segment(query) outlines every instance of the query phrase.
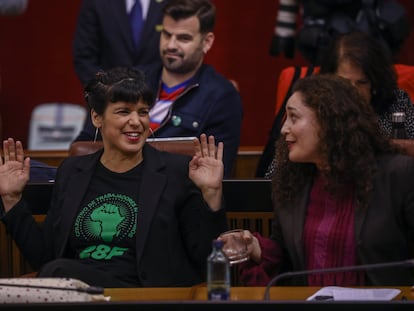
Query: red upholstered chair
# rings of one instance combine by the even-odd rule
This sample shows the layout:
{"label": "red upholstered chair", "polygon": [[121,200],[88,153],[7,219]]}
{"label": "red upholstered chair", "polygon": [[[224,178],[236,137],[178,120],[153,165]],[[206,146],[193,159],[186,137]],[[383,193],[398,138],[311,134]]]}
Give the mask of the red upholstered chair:
{"label": "red upholstered chair", "polygon": [[274,144],[279,136],[280,130],[285,118],[285,106],[287,101],[291,94],[292,87],[295,81],[299,79],[312,74],[320,70],[318,67],[310,66],[291,66],[282,70],[279,76],[276,94],[276,102],[273,122],[266,145],[265,145],[256,170],[255,176],[260,178],[264,177],[266,172],[274,157]]}
{"label": "red upholstered chair", "polygon": [[[300,78],[319,72],[319,67],[307,66],[291,66],[282,70],[279,76],[277,87],[276,96],[275,115],[277,115],[282,107],[284,102],[288,98],[286,98],[290,93],[290,89],[294,81],[298,78]],[[411,99],[414,100],[414,66],[402,64],[395,64],[395,68],[397,75],[398,80],[397,80],[399,88],[403,89],[409,94]]]}
{"label": "red upholstered chair", "polygon": [[76,141],[71,144],[69,150],[69,156],[74,156],[91,154],[97,151],[102,148],[103,148],[103,145],[101,141],[93,142],[95,141]]}
{"label": "red upholstered chair", "polygon": [[396,64],[395,67],[398,77],[398,86],[409,94],[412,101],[414,101],[414,66],[407,65],[401,64]]}
{"label": "red upholstered chair", "polygon": [[279,75],[277,86],[276,95],[275,116],[278,114],[290,94],[291,87],[296,80],[312,74],[319,71],[319,67],[309,66],[291,66],[283,69]]}

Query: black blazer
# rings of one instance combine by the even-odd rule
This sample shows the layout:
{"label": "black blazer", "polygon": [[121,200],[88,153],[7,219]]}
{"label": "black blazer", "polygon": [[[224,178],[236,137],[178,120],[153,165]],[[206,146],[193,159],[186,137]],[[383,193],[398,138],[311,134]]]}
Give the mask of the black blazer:
{"label": "black blazer", "polygon": [[130,67],[144,64],[161,63],[159,51],[159,41],[162,23],[162,8],[167,4],[168,0],[151,0],[148,12],[142,32],[138,49],[134,48],[128,16],[126,10],[125,0],[83,0],[79,12],[73,44],[73,56],[75,71],[84,87],[99,69],[106,70],[117,66]]}
{"label": "black blazer", "polygon": [[[141,185],[137,191],[139,195],[136,240],[136,269],[139,286],[149,287],[170,286],[190,286],[205,281],[206,260],[211,250],[212,240],[228,228],[224,208],[217,212],[212,212],[203,199],[200,191],[188,177],[188,164],[190,157],[158,151],[149,145],[145,145]],[[58,169],[50,208],[42,228],[38,228],[23,199],[4,216],[3,221],[25,257],[35,268],[53,259],[64,257],[73,223],[101,155],[102,151],[84,156],[66,158]]]}
{"label": "black blazer", "polygon": [[[369,264],[405,260],[412,257],[414,249],[414,159],[408,156],[398,155],[380,156],[377,161],[378,171],[374,177],[372,190],[367,208],[359,208],[355,210],[354,223],[355,246],[361,264]],[[309,182],[300,193],[297,193],[295,201],[287,206],[275,206],[275,217],[272,230],[272,238],[278,242],[286,252],[289,263],[289,270],[302,270],[306,268],[303,242],[302,238],[312,178],[308,178]],[[367,285],[383,286],[388,285],[412,285],[414,281],[413,269],[402,268],[367,270]]]}

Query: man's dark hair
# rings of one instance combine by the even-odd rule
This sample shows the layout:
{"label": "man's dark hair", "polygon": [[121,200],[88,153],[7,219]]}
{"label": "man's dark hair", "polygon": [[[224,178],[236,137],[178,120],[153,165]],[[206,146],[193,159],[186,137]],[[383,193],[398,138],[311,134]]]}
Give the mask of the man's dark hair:
{"label": "man's dark hair", "polygon": [[215,23],[216,11],[215,6],[208,0],[172,0],[165,6],[163,10],[164,16],[166,15],[171,17],[175,20],[185,19],[190,17],[195,16],[199,19],[200,27],[200,33],[204,34],[210,32],[214,30]]}

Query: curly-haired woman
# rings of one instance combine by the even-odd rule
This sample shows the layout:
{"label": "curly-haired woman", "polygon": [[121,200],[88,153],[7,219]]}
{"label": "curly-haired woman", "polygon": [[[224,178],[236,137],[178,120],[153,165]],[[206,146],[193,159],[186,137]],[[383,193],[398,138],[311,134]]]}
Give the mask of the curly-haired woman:
{"label": "curly-haired woman", "polygon": [[[347,79],[334,75],[318,74],[298,81],[286,106],[287,115],[276,150],[276,169],[272,180],[274,209],[275,214],[271,237],[266,238],[246,230],[245,237],[249,244],[250,260],[240,265],[240,278],[246,285],[265,285],[273,277],[281,272],[351,266],[404,260],[409,258],[412,248],[414,220],[414,158],[404,155],[380,132],[376,113]],[[315,274],[300,279],[294,278],[285,280],[291,284],[318,286],[333,285],[341,286],[362,285],[411,285],[414,281],[413,274],[404,268]]]}

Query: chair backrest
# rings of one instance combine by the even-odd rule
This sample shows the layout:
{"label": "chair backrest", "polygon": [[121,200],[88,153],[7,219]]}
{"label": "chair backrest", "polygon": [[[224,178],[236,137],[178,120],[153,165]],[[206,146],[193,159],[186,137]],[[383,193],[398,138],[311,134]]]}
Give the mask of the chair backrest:
{"label": "chair backrest", "polygon": [[[291,66],[282,70],[279,76],[276,95],[275,115],[277,115],[282,107],[284,103],[290,95],[290,90],[293,84],[297,79],[310,75],[319,71],[319,67],[307,66]],[[395,64],[394,67],[396,71],[397,75],[397,81],[399,88],[403,89],[409,94],[411,99],[414,99],[414,66],[401,64]]]}
{"label": "chair backrest", "polygon": [[[171,137],[167,138],[148,138],[147,142],[155,148],[159,150],[164,151],[181,154],[192,156],[194,155],[194,147],[193,143],[194,137]],[[94,141],[76,141],[71,144],[69,150],[69,156],[73,156],[90,154],[96,152],[104,146],[101,141],[92,142]]]}
{"label": "chair backrest", "polygon": [[63,103],[58,102],[54,103],[44,103],[36,106],[33,110],[31,116],[29,129],[28,150],[68,150],[72,141],[77,137],[83,126],[87,113],[86,108],[77,104],[71,103]]}
{"label": "chair backrest", "polygon": [[309,76],[319,71],[319,67],[309,66],[289,66],[291,67],[284,68],[281,72],[278,79],[276,95],[275,116],[279,113],[279,111],[284,109],[284,105],[291,94],[291,90],[294,83],[297,80],[304,77]]}
{"label": "chair backrest", "polygon": [[269,166],[273,159],[275,151],[274,148],[274,144],[279,136],[281,127],[285,118],[285,106],[287,101],[291,94],[292,87],[295,81],[306,76],[312,75],[315,72],[319,71],[319,67],[309,66],[291,66],[282,70],[279,76],[277,87],[275,111],[274,113],[275,117],[269,135],[269,137],[265,146],[257,167],[255,175],[257,177],[264,177]]}
{"label": "chair backrest", "polygon": [[101,141],[95,141],[97,142],[91,141],[76,141],[71,144],[69,148],[69,156],[77,156],[91,154],[103,148],[103,145]]}
{"label": "chair backrest", "polygon": [[414,105],[414,66],[401,64],[396,64],[395,67],[397,73],[398,79],[398,87],[406,91],[409,95]]}

